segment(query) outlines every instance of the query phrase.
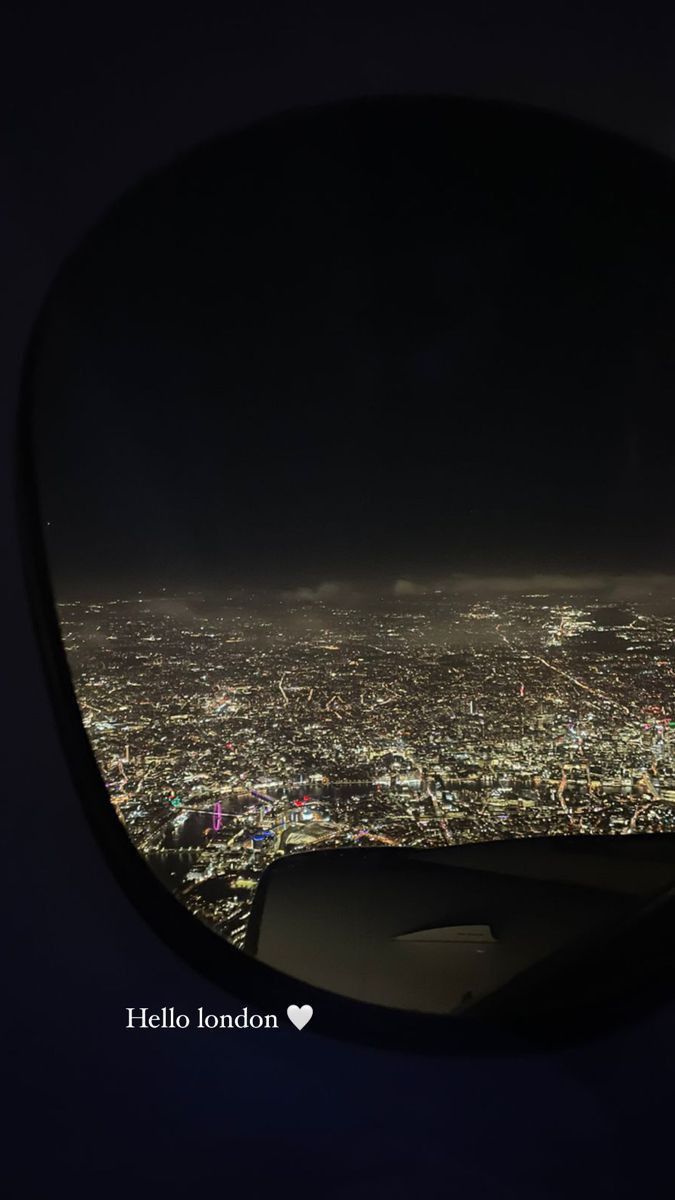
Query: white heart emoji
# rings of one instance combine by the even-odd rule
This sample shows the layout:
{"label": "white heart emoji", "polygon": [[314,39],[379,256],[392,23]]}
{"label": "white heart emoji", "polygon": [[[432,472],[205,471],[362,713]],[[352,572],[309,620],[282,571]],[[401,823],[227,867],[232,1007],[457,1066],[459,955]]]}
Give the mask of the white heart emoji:
{"label": "white heart emoji", "polygon": [[308,1023],[313,1015],[313,1009],[308,1003],[300,1007],[295,1004],[288,1006],[287,1013],[288,1017],[291,1022],[298,1030],[302,1030]]}

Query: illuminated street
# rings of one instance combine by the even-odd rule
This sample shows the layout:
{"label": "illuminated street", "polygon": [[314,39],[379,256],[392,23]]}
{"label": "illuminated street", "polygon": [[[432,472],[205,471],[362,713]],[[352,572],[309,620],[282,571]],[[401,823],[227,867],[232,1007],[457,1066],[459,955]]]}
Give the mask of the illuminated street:
{"label": "illuminated street", "polygon": [[437,591],[412,596],[380,595],[350,605],[258,595],[206,603],[198,595],[59,605],[61,626],[80,706],[111,799],[132,840],[156,872],[193,912],[241,947],[254,890],[264,868],[279,855],[348,845],[433,846],[545,834],[656,832],[675,829],[675,767],[672,754],[675,606],[546,594],[476,598]]}

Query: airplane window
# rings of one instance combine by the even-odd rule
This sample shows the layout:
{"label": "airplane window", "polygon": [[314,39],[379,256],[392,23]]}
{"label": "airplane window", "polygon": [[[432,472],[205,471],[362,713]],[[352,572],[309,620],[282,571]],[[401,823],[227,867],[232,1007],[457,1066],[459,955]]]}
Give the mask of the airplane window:
{"label": "airplane window", "polygon": [[632,920],[641,905],[668,892],[675,869],[675,581],[668,440],[662,431],[674,384],[675,269],[672,168],[649,152],[545,114],[475,102],[422,98],[356,102],[278,118],[194,151],[120,199],[65,265],[41,316],[30,365],[31,432],[41,531],[62,648],[81,720],[106,791],[85,801],[108,809],[134,852],[181,906],[231,946],[307,984],[378,1005],[429,1013],[468,1012],[535,967]]}

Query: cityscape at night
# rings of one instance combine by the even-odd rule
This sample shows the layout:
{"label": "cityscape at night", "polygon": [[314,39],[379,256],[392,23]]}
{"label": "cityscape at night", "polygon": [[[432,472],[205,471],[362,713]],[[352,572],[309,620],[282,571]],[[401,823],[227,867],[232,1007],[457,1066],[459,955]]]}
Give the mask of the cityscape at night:
{"label": "cityscape at night", "polygon": [[508,838],[585,833],[617,834],[675,831],[675,599],[618,600],[589,594],[495,592],[487,597],[418,588],[403,581],[384,594],[352,599],[237,594],[215,601],[197,594],[58,604],[60,624],[82,716],[112,802],[132,841],[156,873],[192,912],[234,944],[242,948],[254,893],[262,872],[277,857],[310,850],[352,846],[435,847]]}

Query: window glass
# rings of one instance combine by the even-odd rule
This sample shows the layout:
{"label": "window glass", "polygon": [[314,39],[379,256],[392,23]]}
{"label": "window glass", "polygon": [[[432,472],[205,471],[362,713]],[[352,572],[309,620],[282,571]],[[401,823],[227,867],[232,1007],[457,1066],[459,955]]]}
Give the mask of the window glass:
{"label": "window glass", "polygon": [[675,830],[675,617],[669,440],[663,435],[674,384],[672,188],[668,171],[644,152],[548,118],[457,101],[398,101],[356,104],[284,118],[199,150],[146,182],[113,209],[64,269],[47,308],[36,362],[34,428],[42,515],[60,627],[82,719],[114,809],[137,850],[189,910],[241,948],[256,887],[266,867],[281,857],[342,847],[442,847],[544,835],[661,833]]}

